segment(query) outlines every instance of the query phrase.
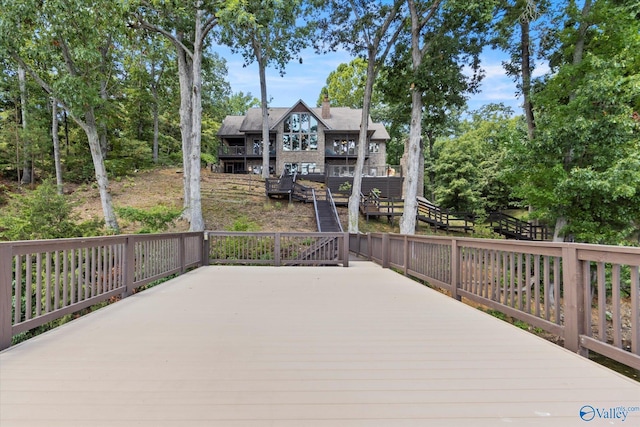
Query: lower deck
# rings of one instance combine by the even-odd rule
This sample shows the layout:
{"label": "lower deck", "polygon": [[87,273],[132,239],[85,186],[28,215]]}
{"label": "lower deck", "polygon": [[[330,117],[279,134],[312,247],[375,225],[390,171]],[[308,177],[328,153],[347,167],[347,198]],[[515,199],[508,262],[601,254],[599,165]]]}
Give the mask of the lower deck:
{"label": "lower deck", "polygon": [[131,297],[0,353],[0,425],[5,426],[303,426],[474,426],[519,425],[567,426],[640,424],[640,412],[625,412],[627,419],[604,417],[623,413],[614,408],[640,408],[640,384],[570,352],[373,263],[356,260],[347,267],[251,267],[217,266],[203,267]]}

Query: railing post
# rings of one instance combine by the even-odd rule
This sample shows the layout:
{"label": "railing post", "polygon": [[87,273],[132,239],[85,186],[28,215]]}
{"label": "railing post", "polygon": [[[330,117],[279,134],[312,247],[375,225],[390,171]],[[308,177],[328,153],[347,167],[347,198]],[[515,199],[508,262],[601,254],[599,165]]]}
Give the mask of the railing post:
{"label": "railing post", "polygon": [[342,238],[343,242],[342,249],[343,255],[342,253],[343,259],[343,267],[348,267],[349,265],[350,251],[350,236],[348,232],[347,233],[343,233],[343,237]]}
{"label": "railing post", "polygon": [[367,233],[367,257],[368,261],[372,261],[372,242],[371,233]]}
{"label": "railing post", "polygon": [[280,238],[281,236],[279,232],[275,232],[274,251],[274,265],[278,268],[281,264],[281,243]]}
{"label": "railing post", "polygon": [[210,244],[209,235],[207,231],[203,231],[202,243],[201,248],[202,252],[201,255],[201,265],[204,266],[208,266],[210,257],[209,255],[210,253]]}
{"label": "railing post", "polygon": [[11,244],[0,244],[0,350],[11,347],[12,335],[12,249]]}
{"label": "railing post", "polygon": [[584,292],[576,246],[567,243],[562,250],[562,269],[564,294],[564,344],[566,348],[574,352],[582,353],[580,345],[580,336],[584,331],[584,308],[583,304],[584,300]]}
{"label": "railing post", "polygon": [[458,295],[459,281],[459,248],[457,243],[457,239],[452,239],[451,244],[450,275],[451,297],[461,302],[461,296]]}
{"label": "railing post", "polygon": [[385,232],[382,236],[382,267],[385,268],[389,268],[389,234]]}
{"label": "railing post", "polygon": [[185,263],[186,265],[186,242],[185,235],[184,233],[180,233],[179,238],[179,250],[180,274],[184,274],[186,270]]}
{"label": "railing post", "polygon": [[125,263],[124,280],[126,289],[123,295],[125,297],[132,295],[134,290],[135,272],[135,238],[132,236],[127,236],[125,243]]}
{"label": "railing post", "polygon": [[404,258],[403,267],[403,272],[406,277],[408,275],[409,265],[409,253],[408,236],[404,234],[403,243],[403,260]]}

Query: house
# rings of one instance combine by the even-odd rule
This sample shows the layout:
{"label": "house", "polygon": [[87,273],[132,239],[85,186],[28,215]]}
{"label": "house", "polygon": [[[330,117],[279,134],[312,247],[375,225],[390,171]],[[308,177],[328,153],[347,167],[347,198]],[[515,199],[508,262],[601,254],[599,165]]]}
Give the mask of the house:
{"label": "house", "polygon": [[[329,102],[326,98],[321,107],[311,108],[300,100],[289,108],[269,108],[270,147],[270,173],[279,175],[284,171],[297,173],[303,175],[352,176],[355,168],[362,110],[340,107],[330,107]],[[254,108],[249,110],[245,116],[226,116],[218,133],[221,140],[219,159],[222,171],[228,173],[262,173],[262,113],[260,108]],[[369,117],[369,128],[367,142],[365,164],[363,172],[365,176],[383,176],[387,174],[386,159],[386,145],[390,137],[382,123],[374,123]]]}

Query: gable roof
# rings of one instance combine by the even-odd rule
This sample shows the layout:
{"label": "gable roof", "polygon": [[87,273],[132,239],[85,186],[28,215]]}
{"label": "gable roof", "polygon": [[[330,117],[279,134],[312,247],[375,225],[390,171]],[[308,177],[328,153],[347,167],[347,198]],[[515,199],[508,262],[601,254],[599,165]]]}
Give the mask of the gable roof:
{"label": "gable roof", "polygon": [[[362,110],[345,107],[330,107],[330,118],[322,119],[322,107],[309,108],[305,102],[299,99],[291,108],[277,107],[268,109],[269,130],[272,130],[293,111],[300,111],[300,106],[310,112],[325,127],[327,132],[332,133],[343,132],[356,133],[360,132],[360,125]],[[219,136],[229,136],[242,135],[246,133],[260,133],[262,128],[262,108],[250,108],[245,116],[227,116],[224,120],[218,133]],[[374,123],[369,117],[369,132],[373,140],[388,140],[390,137],[383,123]]]}

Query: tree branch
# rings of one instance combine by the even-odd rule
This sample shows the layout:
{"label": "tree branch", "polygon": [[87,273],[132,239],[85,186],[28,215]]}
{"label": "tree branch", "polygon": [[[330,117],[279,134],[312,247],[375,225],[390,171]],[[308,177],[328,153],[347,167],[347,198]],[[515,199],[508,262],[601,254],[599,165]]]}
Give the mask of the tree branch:
{"label": "tree branch", "polygon": [[182,50],[188,55],[191,60],[193,60],[193,53],[179,40],[172,34],[166,30],[150,23],[146,21],[138,14],[133,14],[136,19],[136,24],[130,24],[130,27],[135,28],[141,28],[150,31],[156,32],[165,36],[175,45],[177,49]]}

